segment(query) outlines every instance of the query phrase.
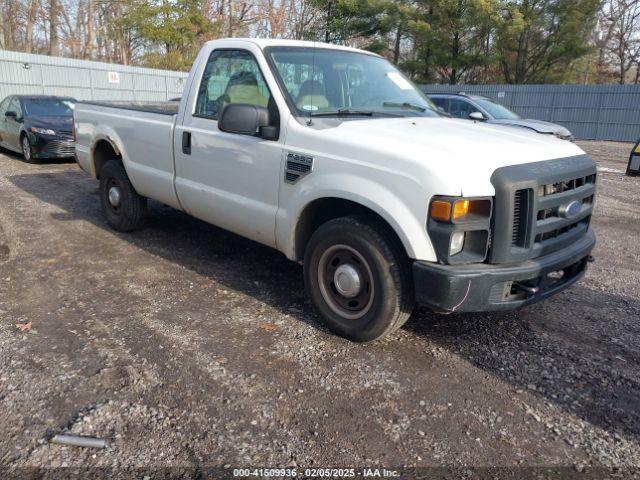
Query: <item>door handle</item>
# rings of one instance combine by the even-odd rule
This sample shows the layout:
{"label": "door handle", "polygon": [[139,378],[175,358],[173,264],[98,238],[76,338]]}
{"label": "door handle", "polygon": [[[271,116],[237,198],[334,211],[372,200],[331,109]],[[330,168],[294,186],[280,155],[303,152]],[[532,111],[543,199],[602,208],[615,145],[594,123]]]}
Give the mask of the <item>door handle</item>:
{"label": "door handle", "polygon": [[190,155],[191,153],[191,132],[184,131],[182,135],[182,150],[183,154]]}

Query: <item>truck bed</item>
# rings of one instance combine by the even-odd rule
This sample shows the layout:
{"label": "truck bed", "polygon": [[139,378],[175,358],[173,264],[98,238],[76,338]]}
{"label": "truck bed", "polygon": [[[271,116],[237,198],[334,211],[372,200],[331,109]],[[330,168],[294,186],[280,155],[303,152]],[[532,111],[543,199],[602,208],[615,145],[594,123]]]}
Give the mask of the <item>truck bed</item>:
{"label": "truck bed", "polygon": [[91,149],[96,139],[107,141],[121,154],[128,175],[135,188],[141,195],[153,198],[172,206],[177,205],[173,183],[174,166],[173,157],[173,140],[174,124],[177,117],[178,104],[156,102],[152,103],[126,102],[81,102],[76,105],[74,115],[76,126],[76,157],[80,166],[96,178],[97,174],[91,161]]}

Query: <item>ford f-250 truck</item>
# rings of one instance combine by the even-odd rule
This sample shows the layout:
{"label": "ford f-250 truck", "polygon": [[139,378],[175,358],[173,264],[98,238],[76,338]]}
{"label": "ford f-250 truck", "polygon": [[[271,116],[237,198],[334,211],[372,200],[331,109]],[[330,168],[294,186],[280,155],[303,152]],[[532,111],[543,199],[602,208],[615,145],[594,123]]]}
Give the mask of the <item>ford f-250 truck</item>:
{"label": "ford f-250 truck", "polygon": [[409,317],[416,302],[443,313],[514,309],[544,299],[571,285],[584,274],[596,239],[589,227],[596,186],[596,164],[574,143],[511,128],[447,118],[400,72],[379,55],[329,44],[276,40],[232,39],[211,41],[202,48],[189,75],[177,112],[172,106],[79,103],[75,110],[76,155],[79,166],[99,181],[101,205],[109,225],[124,232],[141,226],[149,197],[215,225],[275,248],[302,265],[308,297],[331,330],[352,340],[367,341],[380,338],[399,328]]}

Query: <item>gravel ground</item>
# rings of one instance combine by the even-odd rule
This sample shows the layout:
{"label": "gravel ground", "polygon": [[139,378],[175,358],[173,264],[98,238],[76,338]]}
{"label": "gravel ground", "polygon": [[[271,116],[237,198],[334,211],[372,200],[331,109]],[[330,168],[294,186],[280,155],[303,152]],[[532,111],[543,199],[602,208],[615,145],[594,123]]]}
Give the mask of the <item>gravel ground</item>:
{"label": "gravel ground", "polygon": [[[627,476],[640,466],[640,220],[640,179],[623,176],[631,144],[579,142],[599,163],[599,193],[593,225],[599,238],[595,260],[583,282],[547,301],[516,312],[441,316],[420,308],[401,331],[380,343],[352,344],[325,331],[303,295],[301,268],[274,251],[154,203],[148,228],[132,234],[117,234],[108,228],[99,210],[97,185],[72,163],[28,165],[12,154],[0,155],[0,462],[3,474],[26,475],[30,467],[57,467],[46,471],[80,475],[78,469],[136,477],[166,467],[172,476],[204,477],[211,466],[215,478],[235,467],[337,467],[452,468],[462,476],[472,475],[464,468],[498,466],[522,479],[527,471],[565,476],[575,473]],[[58,432],[106,438],[107,448],[100,450],[55,445],[49,441]],[[30,323],[32,328],[23,332],[15,325]]]}

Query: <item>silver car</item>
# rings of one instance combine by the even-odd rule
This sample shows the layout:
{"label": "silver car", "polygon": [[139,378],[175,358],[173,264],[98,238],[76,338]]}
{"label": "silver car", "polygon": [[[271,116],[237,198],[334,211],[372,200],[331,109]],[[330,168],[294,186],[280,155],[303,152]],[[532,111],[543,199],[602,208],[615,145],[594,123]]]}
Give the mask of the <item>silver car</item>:
{"label": "silver car", "polygon": [[499,124],[531,129],[542,134],[552,134],[562,139],[573,141],[574,137],[568,129],[560,125],[536,119],[523,119],[514,112],[484,96],[463,94],[428,94],[429,98],[442,110],[453,117],[482,121],[493,124]]}

